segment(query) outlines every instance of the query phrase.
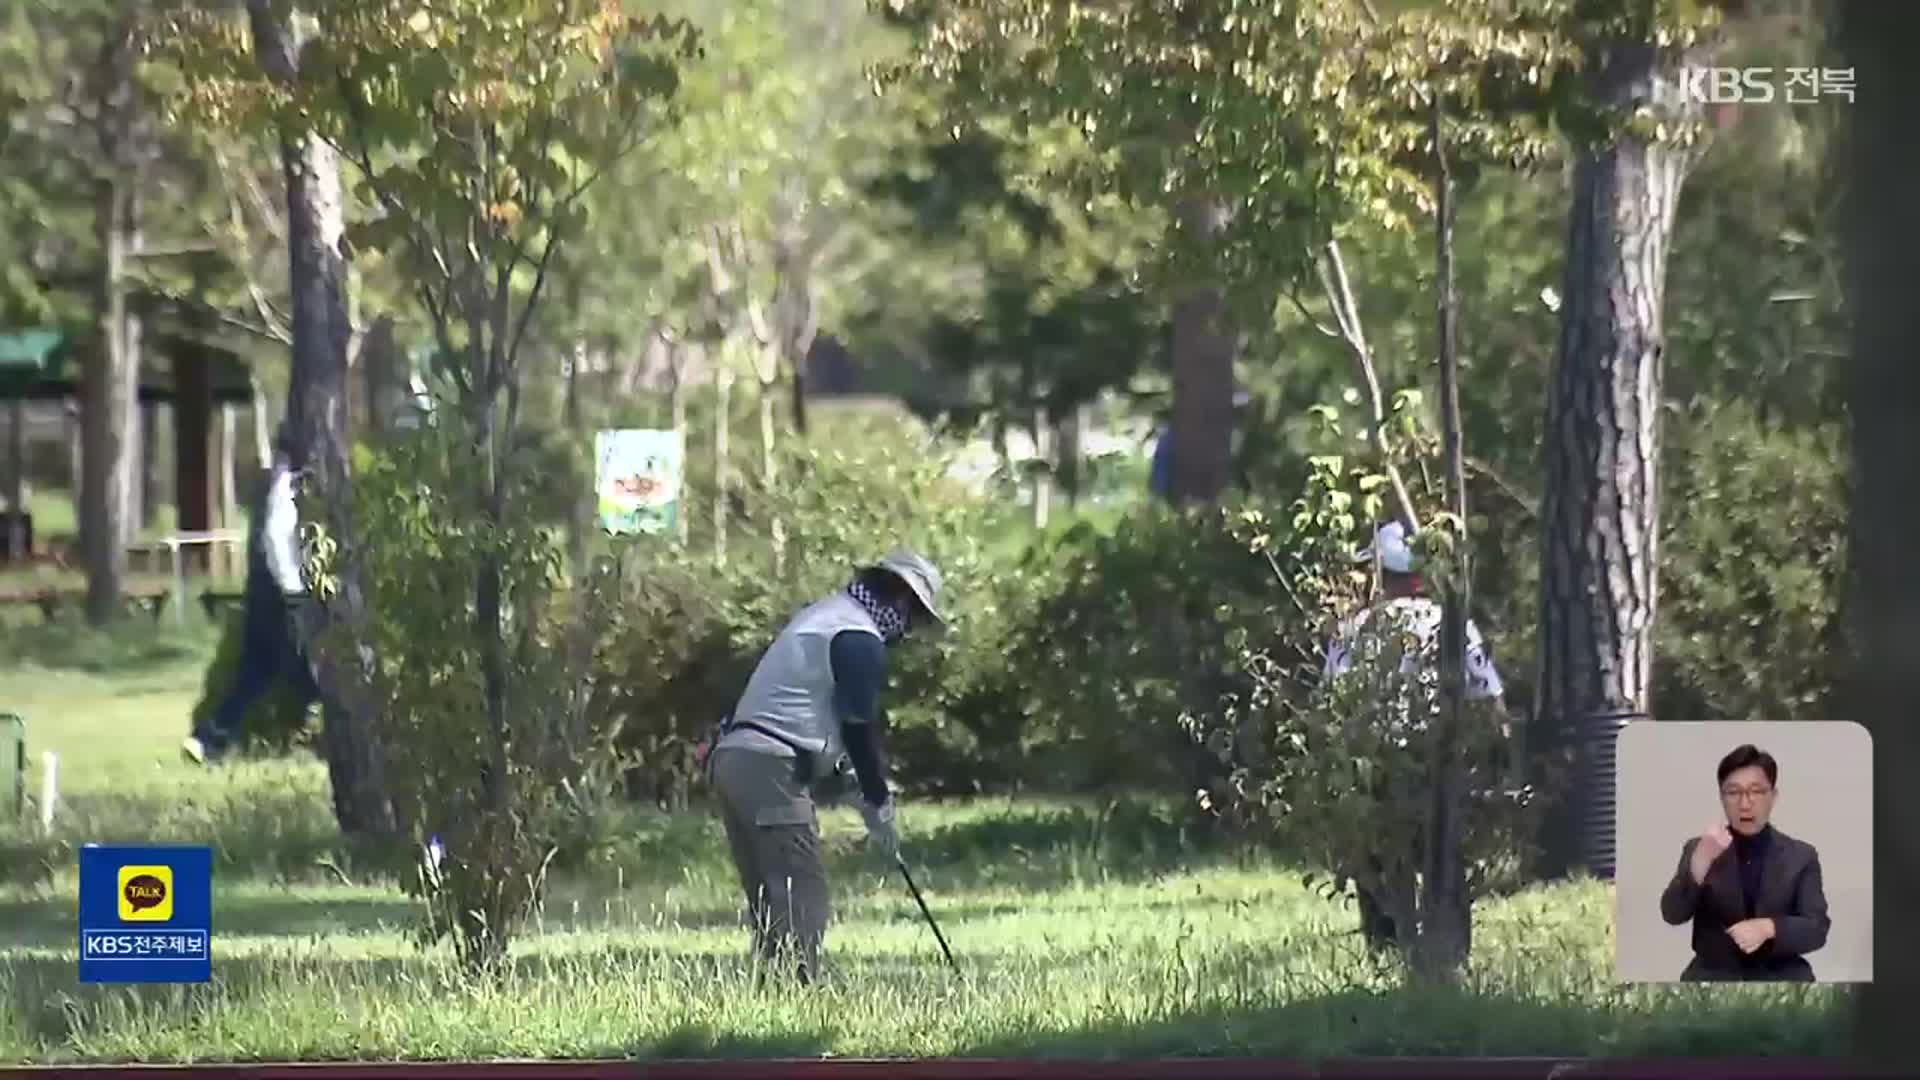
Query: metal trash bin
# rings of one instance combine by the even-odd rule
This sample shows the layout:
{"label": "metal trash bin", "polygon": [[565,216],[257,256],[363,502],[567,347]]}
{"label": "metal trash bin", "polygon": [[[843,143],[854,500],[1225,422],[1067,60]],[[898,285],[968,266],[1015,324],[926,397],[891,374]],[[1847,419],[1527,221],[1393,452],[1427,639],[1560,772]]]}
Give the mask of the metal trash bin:
{"label": "metal trash bin", "polygon": [[1603,710],[1584,716],[1576,733],[1578,741],[1578,789],[1577,848],[1581,865],[1600,880],[1612,880],[1615,874],[1617,850],[1617,741],[1620,731],[1630,723],[1649,719],[1648,714],[1636,711]]}

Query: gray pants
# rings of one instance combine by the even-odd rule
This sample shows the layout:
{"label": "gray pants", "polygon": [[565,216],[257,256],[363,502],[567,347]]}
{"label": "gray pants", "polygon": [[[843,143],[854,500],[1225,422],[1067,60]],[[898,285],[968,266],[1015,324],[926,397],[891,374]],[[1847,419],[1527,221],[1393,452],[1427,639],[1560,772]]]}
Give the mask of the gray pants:
{"label": "gray pants", "polygon": [[745,893],[756,955],[770,963],[793,964],[801,982],[811,982],[818,971],[818,956],[831,910],[815,806],[807,787],[795,776],[795,760],[741,748],[719,748],[712,752],[712,779],[733,858]]}

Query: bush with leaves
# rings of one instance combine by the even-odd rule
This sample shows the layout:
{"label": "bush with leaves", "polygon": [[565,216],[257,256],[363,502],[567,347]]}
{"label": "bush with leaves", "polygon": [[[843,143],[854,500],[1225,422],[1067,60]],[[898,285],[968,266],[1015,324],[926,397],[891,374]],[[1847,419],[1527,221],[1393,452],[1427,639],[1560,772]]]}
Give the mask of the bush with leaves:
{"label": "bush with leaves", "polygon": [[[822,415],[811,437],[780,447],[780,475],[797,479],[773,487],[751,478],[737,489],[727,563],[716,567],[711,550],[652,538],[621,542],[625,564],[619,608],[597,650],[597,686],[592,706],[601,723],[618,726],[631,791],[664,806],[684,805],[695,776],[692,748],[735,703],[761,653],[798,609],[845,586],[855,570],[899,544],[914,547],[936,563],[947,581],[941,604],[949,617],[946,631],[913,638],[890,655],[890,687],[885,700],[889,754],[900,786],[922,790],[946,786],[975,769],[963,756],[949,755],[950,707],[964,695],[969,665],[996,651],[988,637],[995,623],[988,547],[1006,512],[949,479],[949,458],[931,437],[886,417]],[[710,505],[709,472],[692,472],[688,503]],[[772,520],[784,521],[788,544],[778,573],[769,539]]]}
{"label": "bush with leaves", "polygon": [[[361,532],[369,615],[355,646],[371,651],[369,696],[395,815],[417,844],[439,841],[409,889],[426,904],[429,940],[452,934],[463,963],[497,971],[511,936],[539,904],[548,866],[568,840],[590,830],[614,783],[612,731],[599,726],[587,702],[594,642],[613,598],[603,573],[567,580],[561,530],[532,519],[552,510],[539,496],[557,485],[554,477],[519,468],[509,507],[521,510],[494,528],[471,485],[457,481],[475,467],[473,443],[456,426],[430,426],[396,438],[378,453],[361,446],[355,453],[354,515]],[[509,668],[506,733],[491,731],[480,660],[486,628],[473,607],[475,576],[487,556],[502,568],[503,624]],[[328,552],[310,551],[316,581],[326,588]]]}
{"label": "bush with leaves", "polygon": [[1174,511],[1151,503],[1131,512],[1108,531],[1083,523],[1036,545],[1004,571],[1011,580],[1005,646],[966,697],[975,728],[1019,747],[1014,775],[1031,787],[1061,791],[1133,790],[1190,791],[1213,771],[1213,763],[1188,737],[1178,719],[1187,710],[1213,708],[1227,694],[1244,686],[1238,651],[1247,640],[1270,636],[1277,605],[1268,566],[1235,537],[1219,510]]}
{"label": "bush with leaves", "polygon": [[1664,467],[1681,496],[1671,499],[1662,541],[1661,608],[1657,631],[1661,663],[1656,668],[1655,709],[1662,720],[1824,719],[1839,679],[1844,650],[1840,604],[1845,591],[1848,503],[1845,433],[1836,425],[1797,428],[1769,422],[1744,402],[1708,404],[1679,424]]}
{"label": "bush with leaves", "polygon": [[[1369,618],[1349,644],[1359,661],[1340,679],[1322,677],[1326,643],[1374,600],[1371,569],[1352,560],[1357,538],[1387,517],[1385,476],[1338,453],[1312,457],[1304,492],[1280,515],[1251,505],[1232,516],[1246,549],[1263,556],[1287,605],[1267,640],[1243,639],[1240,661],[1248,686],[1218,710],[1188,712],[1185,726],[1220,762],[1221,777],[1201,795],[1205,806],[1292,849],[1331,876],[1330,885],[1362,887],[1394,921],[1397,944],[1412,953],[1426,916],[1420,871],[1430,848],[1436,763],[1445,755],[1456,764],[1463,794],[1458,840],[1470,898],[1518,885],[1543,806],[1523,777],[1520,739],[1505,711],[1488,702],[1464,702],[1461,728],[1450,733],[1441,721],[1436,640],[1416,659],[1417,638],[1387,618]],[[1430,482],[1412,491],[1426,524],[1414,543],[1431,586],[1457,573],[1458,522],[1432,510],[1440,504]],[[1431,439],[1407,417],[1409,466],[1434,450]],[[1402,468],[1417,480],[1438,469]]]}

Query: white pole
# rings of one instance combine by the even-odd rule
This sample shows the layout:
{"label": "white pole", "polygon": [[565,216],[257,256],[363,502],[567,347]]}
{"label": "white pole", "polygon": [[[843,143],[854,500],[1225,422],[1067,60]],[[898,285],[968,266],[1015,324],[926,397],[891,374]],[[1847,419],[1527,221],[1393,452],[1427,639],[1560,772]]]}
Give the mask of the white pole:
{"label": "white pole", "polygon": [[43,755],[43,788],[41,802],[41,819],[43,834],[51,834],[58,789],[57,771],[58,765],[57,753],[46,750]]}

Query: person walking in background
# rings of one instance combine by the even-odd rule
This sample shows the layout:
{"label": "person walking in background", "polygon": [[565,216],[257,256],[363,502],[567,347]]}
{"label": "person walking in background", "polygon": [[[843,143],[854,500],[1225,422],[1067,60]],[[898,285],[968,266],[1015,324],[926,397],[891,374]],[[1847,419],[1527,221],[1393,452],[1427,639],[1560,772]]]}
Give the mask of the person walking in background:
{"label": "person walking in background", "polygon": [[294,492],[300,471],[294,467],[290,432],[284,424],[277,434],[265,488],[249,523],[248,568],[244,593],[242,644],[234,680],[209,720],[182,743],[183,756],[197,764],[214,763],[232,749],[248,710],[285,675],[303,708],[325,696],[293,631],[295,612],[307,593],[301,566],[298,511]]}
{"label": "person walking in background", "polygon": [[879,741],[879,700],[889,649],[918,627],[939,624],[940,572],[912,550],[897,549],[873,565],[861,568],[846,588],[808,606],[792,618],[761,657],[732,715],[723,724],[705,760],[746,900],[756,957],[771,965],[790,965],[802,984],[814,982],[819,970],[819,953],[830,911],[813,786],[827,780],[844,753],[857,777],[870,849],[891,860],[899,855],[894,802],[887,785]]}
{"label": "person walking in background", "polygon": [[1676,872],[1660,898],[1661,913],[1670,926],[1691,922],[1693,957],[1681,975],[1682,982],[1723,981],[1814,982],[1814,971],[1805,956],[1825,946],[1831,925],[1816,847],[1782,832],[1770,823],[1777,792],[1778,766],[1773,756],[1750,744],[1734,748],[1718,765],[1716,773],[1724,819],[1683,844]]}

